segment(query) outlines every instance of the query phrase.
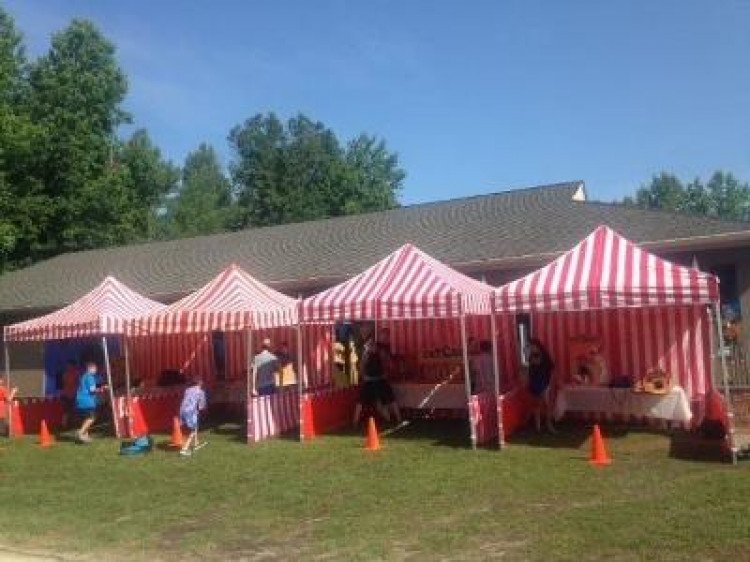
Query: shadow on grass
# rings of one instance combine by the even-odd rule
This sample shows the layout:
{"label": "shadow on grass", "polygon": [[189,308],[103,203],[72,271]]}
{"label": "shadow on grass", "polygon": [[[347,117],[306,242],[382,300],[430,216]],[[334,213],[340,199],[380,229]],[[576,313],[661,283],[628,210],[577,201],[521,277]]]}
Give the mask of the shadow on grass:
{"label": "shadow on grass", "polygon": [[584,444],[591,434],[591,429],[582,425],[570,424],[566,424],[556,426],[557,434],[551,434],[545,431],[538,432],[533,428],[527,426],[512,435],[508,442],[512,445],[522,445],[534,447],[557,449],[566,449],[577,450]]}
{"label": "shadow on grass", "polygon": [[671,435],[669,457],[680,460],[705,463],[725,463],[731,461],[731,456],[726,447],[723,439],[710,439],[702,437],[696,433],[682,432],[677,432]]}

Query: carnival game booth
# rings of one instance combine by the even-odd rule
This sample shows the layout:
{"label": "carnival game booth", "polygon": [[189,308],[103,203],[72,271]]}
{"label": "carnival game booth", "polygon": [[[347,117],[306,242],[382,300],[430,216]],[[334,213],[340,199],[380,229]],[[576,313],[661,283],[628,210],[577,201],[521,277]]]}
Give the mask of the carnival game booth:
{"label": "carnival game booth", "polygon": [[655,422],[688,427],[700,416],[705,395],[712,387],[712,340],[710,306],[718,313],[718,279],[694,268],[676,265],[643,250],[606,226],[600,226],[576,246],[546,266],[495,290],[496,313],[505,317],[528,315],[532,334],[547,347],[556,364],[553,387],[555,418],[570,414],[591,419],[613,419],[626,422]]}
{"label": "carnival game booth", "polygon": [[[142,296],[110,276],[94,289],[73,303],[55,312],[30,320],[7,326],[4,330],[4,344],[6,376],[10,388],[12,371],[9,344],[22,344],[26,342],[46,342],[45,355],[67,348],[72,354],[68,354],[69,360],[82,350],[101,347],[99,367],[104,367],[107,378],[107,401],[111,408],[114,404],[114,386],[111,351],[113,346],[121,349],[127,321],[136,316],[155,312],[164,309],[163,305]],[[18,436],[26,432],[38,432],[42,419],[53,428],[58,428],[62,425],[63,407],[59,397],[49,397],[42,399],[19,399],[11,410],[11,434]],[[125,432],[121,420],[112,407],[115,434],[119,436]],[[75,361],[80,368],[83,357],[76,357]]]}
{"label": "carnival game booth", "polygon": [[[249,398],[251,363],[255,348],[267,336],[275,343],[288,342],[290,356],[300,358],[302,346],[298,318],[298,301],[280,293],[261,283],[237,265],[232,264],[201,288],[180,300],[154,313],[137,318],[128,323],[129,344],[137,348],[150,350],[147,355],[161,359],[186,339],[194,338],[184,351],[193,348],[193,353],[203,355],[206,359],[183,366],[171,363],[185,379],[197,374],[204,380],[209,392],[209,401],[214,407],[237,408],[247,414],[247,438],[250,443],[292,429],[299,424],[299,377],[281,382],[280,391],[270,396]],[[176,385],[166,395],[147,386],[135,397],[128,383],[126,394],[120,398],[120,403],[131,406],[134,423],[145,425],[140,431],[162,431],[169,428],[173,416],[177,413],[184,385]],[[166,363],[157,361],[157,365],[134,362],[134,369],[141,369],[137,376],[152,382]],[[295,373],[301,373],[298,364]]]}
{"label": "carnival game booth", "polygon": [[[472,445],[490,441],[498,434],[497,411],[497,363],[491,363],[488,383],[472,392],[471,375],[473,360],[469,352],[469,337],[491,339],[495,358],[497,349],[491,326],[491,287],[451,269],[410,244],[406,244],[360,274],[341,284],[302,301],[302,324],[363,322],[372,324],[376,340],[383,335],[386,327],[392,354],[399,357],[398,366],[391,368],[387,374],[398,404],[408,413],[416,414],[435,411],[454,412],[468,420]],[[314,431],[320,433],[351,422],[353,411],[359,395],[359,386],[352,386],[335,392],[307,389],[303,408]]]}

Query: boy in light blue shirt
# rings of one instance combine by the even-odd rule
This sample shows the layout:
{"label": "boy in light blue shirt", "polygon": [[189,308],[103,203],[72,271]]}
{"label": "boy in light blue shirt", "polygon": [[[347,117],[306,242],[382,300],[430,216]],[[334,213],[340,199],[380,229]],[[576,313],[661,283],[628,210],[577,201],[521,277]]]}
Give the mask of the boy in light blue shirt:
{"label": "boy in light blue shirt", "polygon": [[206,408],[206,396],[202,386],[202,379],[196,378],[191,385],[185,391],[180,408],[180,420],[182,425],[188,429],[190,433],[180,452],[180,456],[188,456],[192,455],[191,444],[194,450],[200,447],[198,440],[198,421],[200,412]]}
{"label": "boy in light blue shirt", "polygon": [[83,422],[77,433],[78,442],[87,443],[91,441],[89,431],[96,418],[96,412],[98,404],[100,388],[103,389],[107,387],[99,387],[99,376],[97,373],[97,365],[93,362],[87,362],[86,367],[86,371],[80,376],[75,399],[76,409]]}

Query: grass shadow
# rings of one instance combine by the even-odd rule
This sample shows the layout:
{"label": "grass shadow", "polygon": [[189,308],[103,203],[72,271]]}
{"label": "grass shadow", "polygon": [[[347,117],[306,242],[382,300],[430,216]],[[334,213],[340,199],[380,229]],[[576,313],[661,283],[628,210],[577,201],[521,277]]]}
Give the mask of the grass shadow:
{"label": "grass shadow", "polygon": [[575,450],[579,449],[586,441],[590,437],[591,429],[577,424],[565,423],[556,426],[557,434],[552,434],[545,431],[537,432],[535,428],[528,426],[521,428],[509,438],[509,444],[552,449],[568,449]]}
{"label": "grass shadow", "polygon": [[384,427],[380,434],[387,439],[429,443],[435,446],[459,449],[466,449],[471,448],[468,420],[443,420],[415,419],[409,420],[402,426],[394,425]]}
{"label": "grass shadow", "polygon": [[686,461],[705,463],[726,463],[731,461],[731,456],[726,446],[724,439],[711,439],[703,437],[696,433],[682,432],[675,432],[671,437],[670,442],[669,457],[676,459]]}

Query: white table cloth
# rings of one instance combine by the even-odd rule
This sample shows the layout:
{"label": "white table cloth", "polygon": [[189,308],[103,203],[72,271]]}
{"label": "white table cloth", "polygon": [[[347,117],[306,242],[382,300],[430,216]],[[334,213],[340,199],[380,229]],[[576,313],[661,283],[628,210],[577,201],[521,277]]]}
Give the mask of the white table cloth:
{"label": "white table cloth", "polygon": [[401,407],[415,409],[467,409],[467,404],[465,388],[463,384],[445,384],[441,385],[413,383],[393,383],[393,388],[397,403]]}
{"label": "white table cloth", "polygon": [[631,389],[602,387],[566,386],[559,391],[554,408],[554,419],[561,419],[566,412],[583,412],[600,413],[628,417],[660,419],[675,422],[688,423],[692,418],[692,414],[689,400],[684,390],[678,386],[674,386],[669,393],[662,395],[656,395],[644,393],[635,393]]}

